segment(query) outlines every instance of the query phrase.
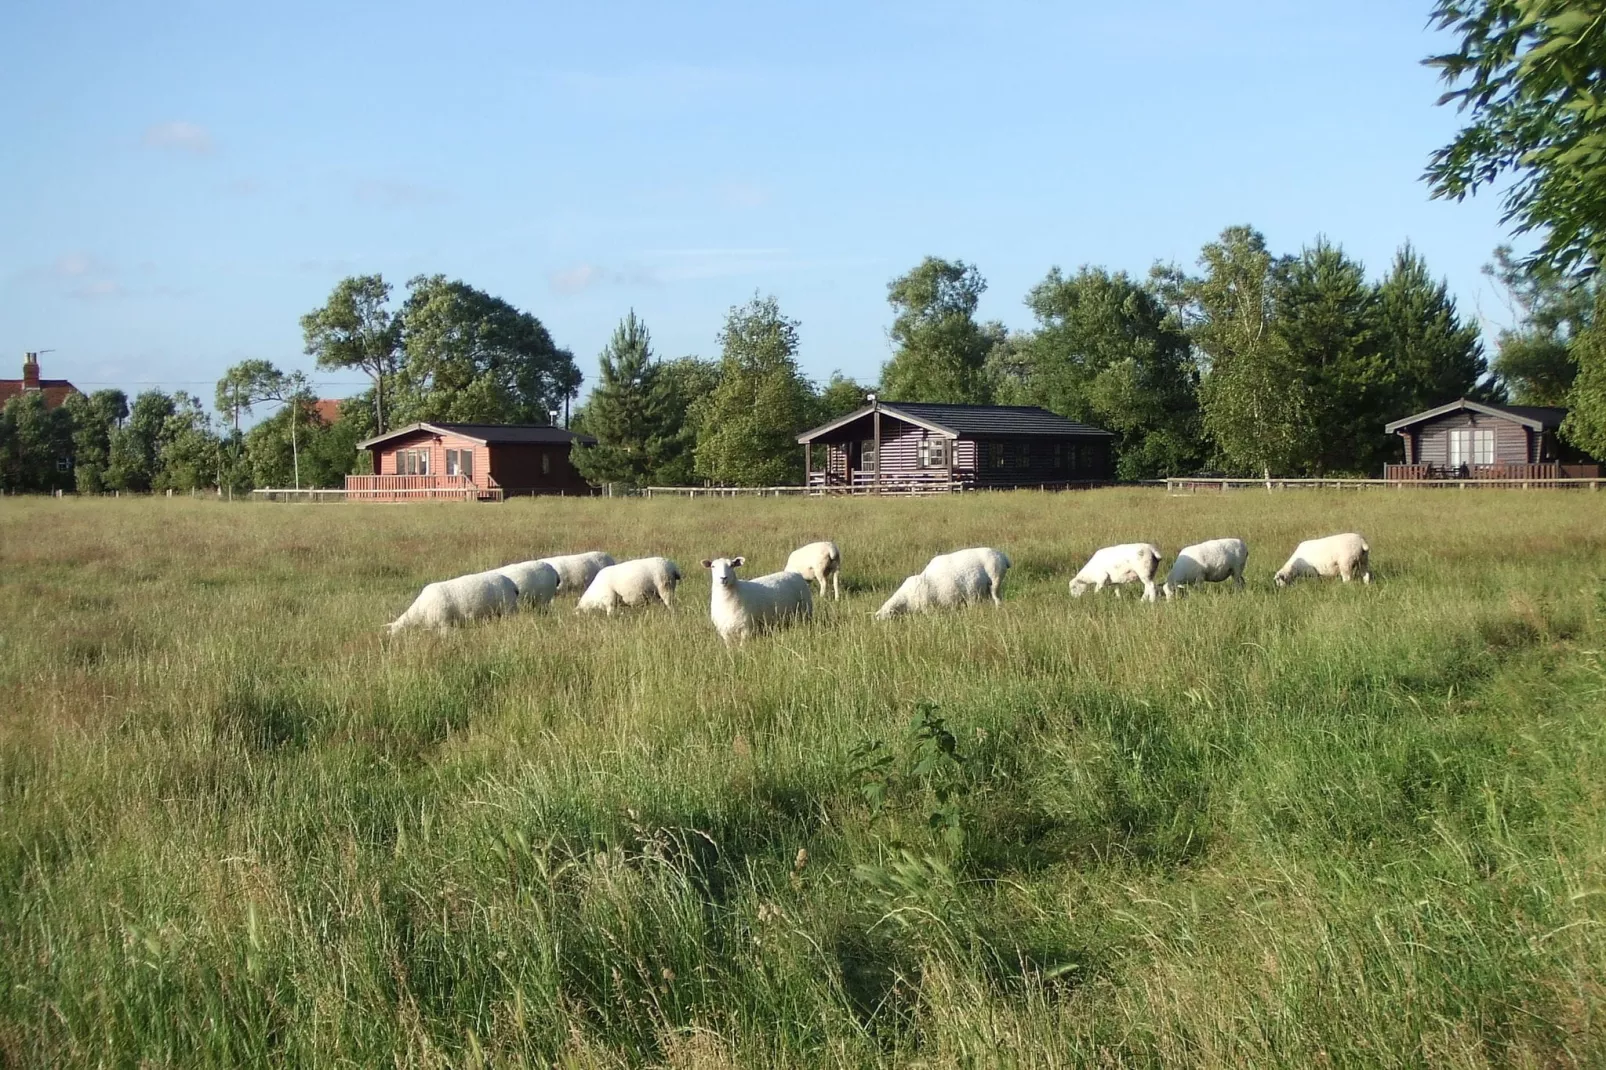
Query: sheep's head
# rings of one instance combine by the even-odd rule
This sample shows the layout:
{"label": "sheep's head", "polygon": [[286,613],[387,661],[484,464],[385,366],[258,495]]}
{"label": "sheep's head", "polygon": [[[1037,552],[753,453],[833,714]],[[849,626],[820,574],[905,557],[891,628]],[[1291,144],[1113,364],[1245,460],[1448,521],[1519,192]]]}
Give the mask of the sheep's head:
{"label": "sheep's head", "polygon": [[924,607],[921,597],[921,588],[924,580],[922,575],[917,574],[907,578],[899,588],[873,616],[878,620],[887,620]]}
{"label": "sheep's head", "polygon": [[1081,597],[1086,591],[1092,587],[1092,584],[1079,578],[1070,580],[1069,589],[1070,594],[1074,597]]}
{"label": "sheep's head", "polygon": [[1274,577],[1274,583],[1276,587],[1280,589],[1286,587],[1290,581],[1291,577],[1291,570],[1285,568],[1277,572]]}
{"label": "sheep's head", "polygon": [[713,582],[725,586],[733,586],[737,579],[734,570],[745,563],[745,557],[738,556],[734,558],[705,559],[702,563],[704,567],[711,570]]}

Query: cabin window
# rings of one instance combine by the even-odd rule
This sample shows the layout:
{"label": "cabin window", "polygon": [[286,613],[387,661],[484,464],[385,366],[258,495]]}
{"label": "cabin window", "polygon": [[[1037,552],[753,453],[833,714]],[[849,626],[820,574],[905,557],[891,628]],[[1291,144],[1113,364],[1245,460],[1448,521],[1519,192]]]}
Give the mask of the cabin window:
{"label": "cabin window", "polygon": [[924,468],[940,468],[945,466],[947,462],[947,443],[945,439],[937,438],[928,438],[920,441],[919,458],[919,467]]}
{"label": "cabin window", "polygon": [[56,470],[60,473],[70,472],[73,467],[72,458],[65,456],[59,456],[56,461]]}
{"label": "cabin window", "polygon": [[876,442],[874,438],[863,440],[860,445],[860,467],[864,470],[873,470],[877,468],[877,449]]}
{"label": "cabin window", "polygon": [[1467,428],[1463,429],[1451,429],[1449,437],[1449,466],[1456,467],[1463,465],[1493,465],[1495,438],[1493,428]]}
{"label": "cabin window", "polygon": [[1005,444],[991,441],[987,446],[988,468],[999,469],[1006,467],[1007,457],[1007,452]]}
{"label": "cabin window", "polygon": [[541,471],[543,475],[550,475],[551,471],[551,455],[549,451],[543,451],[541,455]]}
{"label": "cabin window", "polygon": [[473,475],[473,451],[469,449],[447,449],[446,454],[446,474],[449,476],[460,475],[470,479]]}
{"label": "cabin window", "polygon": [[1031,447],[1027,442],[1016,445],[1015,458],[1016,467],[1024,469],[1031,467]]}
{"label": "cabin window", "polygon": [[401,450],[396,453],[396,475],[428,475],[430,471],[429,450],[421,448]]}

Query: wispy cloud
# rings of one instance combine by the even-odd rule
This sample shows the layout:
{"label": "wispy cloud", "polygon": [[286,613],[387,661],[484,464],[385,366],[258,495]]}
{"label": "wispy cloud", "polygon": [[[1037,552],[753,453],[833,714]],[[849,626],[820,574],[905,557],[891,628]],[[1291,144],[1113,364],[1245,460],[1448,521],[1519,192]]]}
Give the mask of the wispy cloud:
{"label": "wispy cloud", "polygon": [[695,280],[759,275],[799,267],[787,248],[684,248],[647,250],[632,256],[623,268],[613,268],[594,262],[584,262],[550,273],[547,280],[553,290],[563,295],[574,295],[603,286],[655,286]]}
{"label": "wispy cloud", "polygon": [[212,154],[216,147],[210,132],[201,125],[185,121],[169,121],[149,126],[141,136],[141,144],[146,147],[161,150],[182,152],[198,155]]}
{"label": "wispy cloud", "polygon": [[572,296],[599,286],[657,285],[661,281],[651,269],[643,267],[632,267],[621,270],[611,269],[592,263],[581,263],[571,267],[551,272],[548,277],[549,284],[556,293]]}
{"label": "wispy cloud", "polygon": [[431,187],[403,181],[383,180],[365,180],[357,183],[354,193],[358,200],[390,207],[439,203],[449,199],[446,191]]}
{"label": "wispy cloud", "polygon": [[745,209],[760,208],[771,200],[770,192],[765,188],[757,184],[748,182],[730,182],[720,185],[716,191],[719,199],[725,206]]}
{"label": "wispy cloud", "polygon": [[115,269],[90,254],[83,252],[71,252],[61,256],[43,273],[61,287],[66,295],[78,299],[91,301],[126,296],[127,290],[117,278]]}

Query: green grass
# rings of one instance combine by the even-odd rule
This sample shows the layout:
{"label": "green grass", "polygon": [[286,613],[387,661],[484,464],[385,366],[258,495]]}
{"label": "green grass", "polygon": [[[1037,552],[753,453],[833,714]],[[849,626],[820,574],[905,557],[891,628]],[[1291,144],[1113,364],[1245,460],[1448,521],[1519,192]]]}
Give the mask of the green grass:
{"label": "green grass", "polygon": [[[5,499],[0,520],[0,1065],[921,1065],[1606,1066],[1606,500],[1588,493],[1297,492],[1181,497],[1127,490],[903,501],[521,501],[502,506],[311,506]],[[590,548],[674,557],[688,574],[679,611],[580,619],[569,606],[439,635],[381,636],[424,581],[537,555]],[[746,553],[756,575],[819,536],[843,546],[847,597],[805,626],[725,652],[707,620],[705,557]],[[1096,546],[1145,538],[1166,549],[1225,534],[1250,542],[1249,590],[1208,589],[1172,606],[1066,594],[1066,580]],[[1014,560],[1003,607],[876,624],[870,612],[933,553],[984,543]],[[1377,584],[1272,586],[1271,574],[1299,539],[1344,530],[1367,534]]]}

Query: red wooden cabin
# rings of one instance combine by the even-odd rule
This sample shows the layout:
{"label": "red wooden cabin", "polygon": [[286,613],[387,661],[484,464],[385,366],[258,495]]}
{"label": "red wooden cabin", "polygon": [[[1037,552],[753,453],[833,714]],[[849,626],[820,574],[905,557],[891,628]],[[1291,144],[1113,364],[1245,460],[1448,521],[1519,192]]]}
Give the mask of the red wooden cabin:
{"label": "red wooden cabin", "polygon": [[547,425],[497,425],[420,422],[359,442],[358,448],[372,451],[374,474],[346,476],[347,500],[411,500],[441,498],[472,500],[500,500],[507,496],[547,494],[588,495],[596,492],[574,468],[569,456],[576,441],[583,446],[595,445],[594,437]]}

